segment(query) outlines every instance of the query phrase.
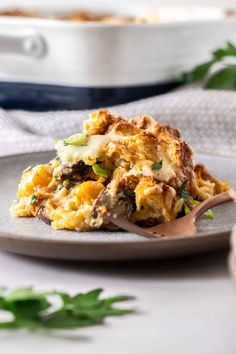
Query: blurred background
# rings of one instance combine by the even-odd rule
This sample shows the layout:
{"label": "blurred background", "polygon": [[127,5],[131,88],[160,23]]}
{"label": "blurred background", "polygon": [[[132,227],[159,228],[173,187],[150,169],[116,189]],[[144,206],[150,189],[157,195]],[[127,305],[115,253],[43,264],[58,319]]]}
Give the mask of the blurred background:
{"label": "blurred background", "polygon": [[[236,1],[232,0],[198,0],[197,2],[193,0],[129,0],[129,1],[137,3],[138,2],[148,4],[146,3],[152,4],[163,5],[167,6],[168,5],[200,5],[205,6],[209,5],[214,6],[234,6]],[[2,0],[1,3],[12,4],[17,4],[19,5],[23,3],[34,4],[42,4],[44,3],[48,5],[49,1],[47,0],[27,0],[23,1],[19,0]],[[50,4],[56,3],[69,4],[69,3],[73,4],[77,4],[79,5],[81,1],[79,0],[50,0]],[[117,2],[114,0],[106,0],[105,3],[112,2]],[[123,3],[127,3],[127,1],[125,0],[121,0],[118,2]]]}
{"label": "blurred background", "polygon": [[[211,52],[225,45],[227,41],[236,42],[236,11],[231,12],[230,16],[226,15],[226,11],[236,8],[236,2],[231,0],[200,0],[198,2],[191,0],[116,0],[0,0],[0,10],[10,9],[31,10],[44,14],[44,19],[27,16],[0,16],[0,106],[6,109],[20,109],[35,111],[90,109],[124,103],[168,92],[179,85],[181,74],[192,69],[195,65],[209,60]],[[114,19],[106,22],[84,22],[65,19],[59,21],[52,18],[54,12],[60,14],[81,9],[148,19],[146,22],[133,24],[128,22],[118,23]],[[162,11],[157,7],[166,7]]]}
{"label": "blurred background", "polygon": [[[226,47],[227,41],[236,44],[236,17],[226,18],[221,15],[224,8],[236,8],[236,0],[24,0],[0,0],[0,8],[35,8],[67,10],[84,7],[94,9],[100,6],[104,9],[142,15],[156,6],[201,6],[200,22],[196,20],[200,14],[182,7],[183,12],[182,21],[163,23],[117,25],[97,23],[81,23],[41,19],[0,17],[0,156],[26,154],[1,160],[2,166],[9,166],[7,174],[2,167],[2,185],[12,185],[12,193],[16,188],[16,164],[22,170],[33,163],[38,163],[42,152],[54,149],[54,139],[63,138],[81,130],[82,123],[89,113],[83,110],[108,107],[113,114],[128,117],[149,113],[156,119],[179,129],[184,139],[199,153],[207,154],[210,168],[218,178],[227,179],[235,186],[236,166],[236,126],[235,122],[236,102],[236,46]],[[91,288],[101,286],[109,291],[130,293],[137,297],[142,315],[131,317],[126,326],[121,322],[111,328],[107,336],[95,328],[90,339],[80,341],[39,336],[35,334],[28,336],[10,334],[0,339],[1,353],[50,353],[52,346],[60,353],[78,353],[78,346],[84,346],[80,353],[156,353],[165,351],[171,353],[194,353],[235,354],[235,330],[236,326],[235,297],[226,264],[227,252],[155,263],[103,264],[62,263],[21,257],[0,252],[1,283],[11,287],[35,285],[41,289],[52,287],[68,291],[77,291],[79,287]],[[234,66],[225,66],[225,73],[212,90],[205,89],[203,81],[182,87],[179,80],[182,73],[210,60],[212,52],[220,49],[220,54],[227,51]],[[235,225],[233,248],[230,259],[231,272],[236,282],[236,229]],[[216,230],[229,228],[229,207],[227,217],[215,218]],[[165,13],[173,18],[182,14],[175,9]],[[228,236],[222,239],[223,247],[228,246]],[[215,249],[214,239],[205,246]],[[230,221],[235,222],[235,214],[232,209]],[[4,199],[4,213],[10,204]],[[216,241],[221,243],[216,233]],[[3,225],[8,226],[5,219]]]}
{"label": "blurred background", "polygon": [[[232,6],[236,5],[236,2],[233,0],[198,0],[197,2],[193,0],[129,0],[130,2],[141,3],[159,5],[165,6],[170,5],[196,5],[209,6],[207,5],[216,6],[221,6],[223,7],[228,6]],[[49,4],[49,0],[27,0],[23,1],[19,0],[1,0],[1,3],[12,4],[17,4],[19,5],[25,3],[32,4],[36,4],[36,5],[45,3],[47,5]],[[82,2],[79,0],[50,0],[50,4],[66,4],[66,5],[70,4],[74,4],[78,5]],[[105,3],[113,2],[117,2],[118,1],[112,0],[104,0]],[[119,0],[120,3],[127,3],[127,0]],[[90,1],[91,0],[86,1],[89,3]]]}

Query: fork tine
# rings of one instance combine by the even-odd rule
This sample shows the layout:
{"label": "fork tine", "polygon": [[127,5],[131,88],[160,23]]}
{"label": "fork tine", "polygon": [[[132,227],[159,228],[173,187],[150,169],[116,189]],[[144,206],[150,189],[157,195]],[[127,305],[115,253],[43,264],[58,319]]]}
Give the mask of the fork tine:
{"label": "fork tine", "polygon": [[157,238],[162,236],[160,235],[154,234],[150,232],[149,232],[142,228],[138,226],[119,216],[117,216],[114,214],[108,213],[104,215],[110,221],[117,226],[122,229],[128,231],[132,233],[135,233],[142,236],[146,238],[152,239]]}

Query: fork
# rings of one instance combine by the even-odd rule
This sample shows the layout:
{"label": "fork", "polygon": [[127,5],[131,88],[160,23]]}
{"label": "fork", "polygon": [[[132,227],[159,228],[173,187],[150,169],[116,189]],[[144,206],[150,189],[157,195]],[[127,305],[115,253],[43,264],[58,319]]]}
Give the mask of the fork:
{"label": "fork", "polygon": [[210,198],[204,201],[198,206],[193,209],[189,214],[181,218],[168,222],[160,224],[156,226],[144,229],[130,222],[124,218],[118,215],[114,212],[110,210],[104,215],[107,219],[120,228],[147,238],[153,238],[165,236],[192,236],[196,234],[196,228],[195,223],[198,218],[205,212],[209,209],[218,205],[225,203],[229,201],[236,201],[236,189],[231,188],[227,191]]}

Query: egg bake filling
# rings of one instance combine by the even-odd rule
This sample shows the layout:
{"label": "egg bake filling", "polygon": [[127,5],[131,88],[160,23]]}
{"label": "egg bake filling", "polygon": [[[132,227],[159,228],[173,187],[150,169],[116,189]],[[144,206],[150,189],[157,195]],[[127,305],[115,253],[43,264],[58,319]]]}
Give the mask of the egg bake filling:
{"label": "egg bake filling", "polygon": [[222,182],[210,175],[206,168],[201,164],[193,164],[193,150],[181,138],[178,130],[155,121],[151,116],[147,115],[138,116],[125,121],[121,116],[116,117],[107,110],[100,110],[91,114],[88,120],[84,122],[83,132],[56,142],[57,157],[46,164],[41,164],[25,169],[18,187],[17,198],[13,203],[10,209],[11,214],[16,217],[24,217],[35,216],[49,224],[55,229],[67,229],[81,231],[116,228],[106,220],[105,212],[111,210],[137,224],[145,227],[173,220],[187,213],[202,201],[228,189],[228,182]]}

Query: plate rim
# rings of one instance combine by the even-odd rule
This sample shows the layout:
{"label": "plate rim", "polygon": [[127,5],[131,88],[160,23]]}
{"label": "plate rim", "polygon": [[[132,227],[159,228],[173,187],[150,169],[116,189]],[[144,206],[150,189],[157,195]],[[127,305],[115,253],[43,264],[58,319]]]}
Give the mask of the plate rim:
{"label": "plate rim", "polygon": [[[71,245],[73,244],[92,245],[90,244],[107,246],[113,244],[117,244],[121,245],[122,244],[126,245],[152,243],[156,244],[157,243],[163,243],[171,241],[172,242],[176,242],[180,243],[181,241],[186,242],[184,241],[191,242],[194,238],[201,240],[202,238],[206,239],[210,239],[224,235],[230,235],[232,231],[231,229],[227,230],[222,230],[218,232],[211,233],[205,234],[203,233],[191,236],[167,236],[159,237],[152,239],[144,238],[141,234],[139,240],[133,239],[135,240],[114,240],[110,241],[104,240],[97,241],[97,240],[88,241],[84,240],[72,239],[48,238],[49,239],[43,238],[35,237],[18,234],[3,232],[0,231],[0,239],[4,238],[9,240],[16,241],[20,240],[24,241],[37,243],[38,242],[42,243],[59,244],[64,244]],[[90,232],[96,232],[95,230]],[[59,229],[55,231],[60,231]],[[67,229],[63,231],[68,231]]]}

